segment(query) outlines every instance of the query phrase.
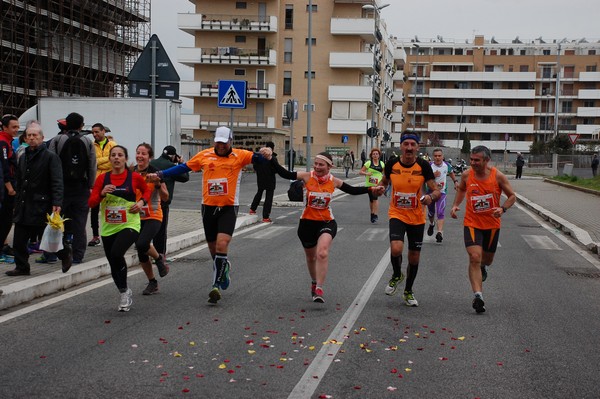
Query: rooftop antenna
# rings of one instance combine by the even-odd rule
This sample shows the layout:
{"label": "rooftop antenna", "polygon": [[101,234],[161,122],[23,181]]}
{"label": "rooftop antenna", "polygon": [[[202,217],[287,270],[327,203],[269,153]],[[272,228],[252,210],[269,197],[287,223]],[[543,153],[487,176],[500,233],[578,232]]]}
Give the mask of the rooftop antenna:
{"label": "rooftop antenna", "polygon": [[492,36],[491,41],[492,44],[497,44],[499,43],[495,40],[495,36]]}
{"label": "rooftop antenna", "polygon": [[414,40],[414,41],[418,43],[419,42],[420,42],[416,34]]}
{"label": "rooftop antenna", "polygon": [[441,35],[437,35],[437,39],[441,42],[444,43],[444,40],[442,36]]}

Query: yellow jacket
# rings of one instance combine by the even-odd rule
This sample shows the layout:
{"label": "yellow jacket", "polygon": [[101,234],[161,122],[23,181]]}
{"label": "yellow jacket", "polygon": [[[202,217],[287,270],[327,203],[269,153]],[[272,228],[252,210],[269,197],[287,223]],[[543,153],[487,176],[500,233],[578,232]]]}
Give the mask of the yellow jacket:
{"label": "yellow jacket", "polygon": [[97,167],[97,171],[96,178],[102,173],[109,172],[112,168],[110,163],[109,158],[110,151],[117,143],[109,139],[107,137],[103,147],[99,146],[101,145],[94,140],[94,146],[96,153]]}

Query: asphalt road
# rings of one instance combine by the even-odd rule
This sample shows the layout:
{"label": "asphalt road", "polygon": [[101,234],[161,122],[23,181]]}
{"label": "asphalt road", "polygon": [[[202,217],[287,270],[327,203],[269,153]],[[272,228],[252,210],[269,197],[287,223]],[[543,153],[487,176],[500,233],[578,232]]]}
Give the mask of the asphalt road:
{"label": "asphalt road", "polygon": [[[477,315],[472,309],[461,223],[448,218],[442,245],[426,236],[414,291],[420,307],[404,307],[400,296],[390,297],[382,293],[390,274],[386,221],[370,224],[367,197],[342,196],[335,200],[333,207],[339,227],[330,255],[330,271],[324,288],[326,304],[314,304],[310,297],[310,283],[296,229],[300,208],[274,208],[274,224],[258,224],[235,234],[230,250],[233,283],[217,306],[206,303],[212,272],[209,253],[204,245],[179,255],[168,276],[160,280],[160,293],[151,297],[140,295],[146,283],[138,268],[131,271],[129,283],[134,291],[134,303],[130,313],[117,313],[118,293],[110,279],[35,303],[33,311],[9,320],[0,319],[2,354],[0,392],[2,398],[60,397],[65,398],[165,397],[224,398],[434,398],[595,398],[600,396],[600,354],[598,350],[600,275],[600,263],[516,206],[504,216],[499,250],[484,287],[487,313]],[[381,199],[381,216],[387,209],[386,198]],[[176,197],[187,196],[179,185]]]}

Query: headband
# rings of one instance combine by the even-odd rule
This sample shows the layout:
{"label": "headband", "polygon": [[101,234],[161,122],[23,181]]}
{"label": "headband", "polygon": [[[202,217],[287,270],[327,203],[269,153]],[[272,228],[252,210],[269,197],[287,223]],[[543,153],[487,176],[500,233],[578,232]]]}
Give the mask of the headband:
{"label": "headband", "polygon": [[326,157],[327,156],[321,155],[320,154],[315,156],[315,159],[320,159],[326,162],[328,165],[333,166],[333,161]]}
{"label": "headband", "polygon": [[418,144],[419,142],[419,138],[417,135],[413,134],[406,134],[402,136],[400,140],[401,143],[406,140],[409,139],[415,140]]}

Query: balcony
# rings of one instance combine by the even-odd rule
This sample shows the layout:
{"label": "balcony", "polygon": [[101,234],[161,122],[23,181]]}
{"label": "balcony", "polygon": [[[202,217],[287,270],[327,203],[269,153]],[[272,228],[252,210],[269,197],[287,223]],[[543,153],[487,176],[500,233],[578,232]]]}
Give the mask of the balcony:
{"label": "balcony", "polygon": [[533,124],[503,124],[497,123],[493,124],[475,123],[453,123],[429,122],[428,127],[430,131],[443,132],[453,132],[464,131],[465,127],[469,132],[478,133],[495,133],[524,134],[533,134]]}
{"label": "balcony", "polygon": [[582,89],[578,91],[578,97],[580,100],[583,99],[600,99],[600,90],[594,89]]}
{"label": "balcony", "polygon": [[[206,130],[215,128],[219,126],[229,126],[231,122],[231,115],[229,114],[215,115],[196,114],[190,115],[181,115],[181,125],[182,129],[202,129]],[[240,116],[234,114],[233,126],[234,130],[237,128],[260,128],[275,129],[275,117],[266,117],[260,118],[249,116]]]}
{"label": "balcony", "polygon": [[199,14],[181,13],[178,16],[178,28],[183,31],[192,35],[197,31],[222,31],[245,32],[250,32],[273,33],[277,32],[277,17],[273,16],[241,15]]}
{"label": "balcony", "polygon": [[494,90],[478,89],[432,89],[429,90],[429,96],[432,98],[478,99],[535,99],[535,89],[498,89]]}
{"label": "balcony", "polygon": [[361,18],[332,18],[330,31],[332,35],[351,36],[360,36],[366,43],[370,43],[372,44],[377,42],[375,37],[374,24],[373,19]]}
{"label": "balcony", "polygon": [[367,123],[371,123],[365,119],[363,120],[343,120],[333,119],[329,118],[327,124],[327,133],[330,134],[362,135],[366,134]]}
{"label": "balcony", "polygon": [[276,50],[260,49],[248,49],[233,47],[198,48],[186,47],[178,47],[178,55],[177,60],[183,64],[192,67],[197,64],[235,65],[233,66],[244,65],[276,66],[277,54]]}
{"label": "balcony", "polygon": [[534,107],[526,107],[490,106],[463,106],[438,106],[433,105],[429,107],[429,114],[434,115],[446,115],[457,116],[463,114],[463,115],[484,116],[534,116]]}
{"label": "balcony", "polygon": [[582,82],[600,82],[600,72],[580,72],[579,75],[579,81]]}
{"label": "balcony", "polygon": [[[218,81],[182,81],[180,85],[180,95],[191,98],[198,97],[212,97],[217,98],[218,94]],[[248,98],[257,99],[275,99],[276,95],[276,84],[269,84],[265,83],[259,84],[252,82],[247,82],[247,90]]]}
{"label": "balcony", "polygon": [[577,125],[576,130],[577,134],[588,135],[598,135],[600,131],[600,125],[595,124],[597,125]]}
{"label": "balcony", "polygon": [[345,101],[368,102],[372,101],[372,86],[329,86],[328,95],[328,101]]}
{"label": "balcony", "polygon": [[363,72],[371,74],[374,69],[374,58],[372,52],[343,52],[345,53],[330,52],[329,65],[332,68],[349,68],[358,69]]}
{"label": "balcony", "polygon": [[600,107],[578,107],[577,110],[577,117],[600,117]]}
{"label": "balcony", "polygon": [[430,72],[430,81],[468,81],[491,82],[536,82],[536,72]]}

